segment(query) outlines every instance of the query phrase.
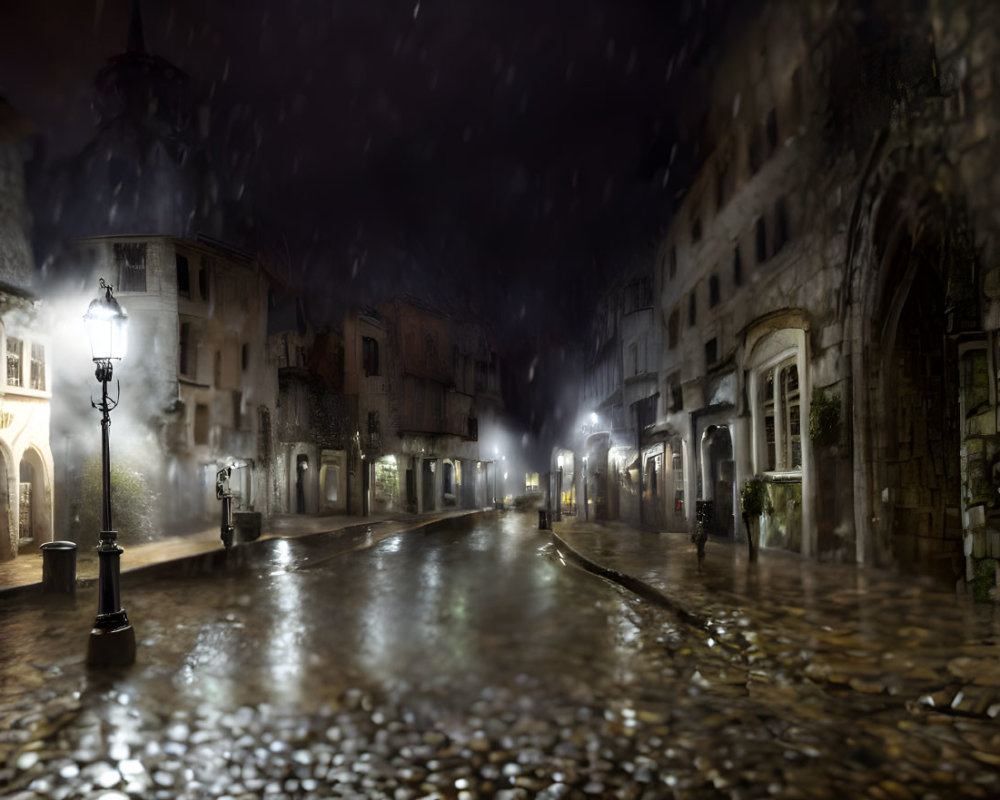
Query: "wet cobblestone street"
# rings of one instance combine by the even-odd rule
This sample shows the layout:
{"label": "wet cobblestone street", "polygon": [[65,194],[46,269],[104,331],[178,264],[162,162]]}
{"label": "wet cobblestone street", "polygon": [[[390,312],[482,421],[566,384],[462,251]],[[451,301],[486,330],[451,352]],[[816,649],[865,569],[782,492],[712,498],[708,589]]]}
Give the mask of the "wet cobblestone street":
{"label": "wet cobblestone street", "polygon": [[[384,798],[941,797],[1000,796],[1000,675],[994,607],[966,604],[932,586],[915,583],[902,595],[895,580],[847,581],[857,571],[824,571],[839,593],[817,584],[808,595],[786,575],[800,563],[765,560],[741,583],[729,572],[745,565],[719,564],[697,577],[685,546],[664,536],[630,552],[610,531],[563,533],[575,549],[597,553],[676,599],[681,615],[572,566],[559,545],[526,516],[511,514],[386,539],[345,554],[333,536],[261,543],[234,570],[185,578],[125,581],[122,595],[138,636],[137,665],[116,675],[88,672],[82,660],[94,608],[90,591],[69,600],[22,599],[0,610],[0,785],[4,798]],[[810,565],[799,583],[831,565]]]}

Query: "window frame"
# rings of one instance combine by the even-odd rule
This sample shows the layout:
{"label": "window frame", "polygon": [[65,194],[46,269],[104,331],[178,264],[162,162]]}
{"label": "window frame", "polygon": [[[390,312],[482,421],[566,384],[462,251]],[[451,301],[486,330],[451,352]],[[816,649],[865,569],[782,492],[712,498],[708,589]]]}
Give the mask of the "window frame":
{"label": "window frame", "polygon": [[148,291],[147,275],[148,271],[149,249],[148,242],[128,242],[113,242],[112,251],[118,275],[118,285],[114,291],[121,293],[144,293]]}
{"label": "window frame", "polygon": [[[25,388],[24,381],[24,339],[21,337],[10,336],[8,335],[5,340],[5,386],[13,388]],[[12,366],[16,366],[16,375],[12,381]],[[12,349],[11,342],[16,343],[16,354]]]}
{"label": "window frame", "polygon": [[[41,342],[31,341],[30,348],[29,386],[32,390],[44,392],[47,390],[46,379],[46,364],[45,345]],[[24,359],[22,353],[22,380]]]}
{"label": "window frame", "polygon": [[[806,400],[807,392],[803,377],[805,365],[801,348],[795,346],[783,349],[749,370],[753,439],[753,466],[756,474],[793,479],[801,479],[805,459],[803,446],[807,436],[803,422],[808,412]],[[795,371],[797,381],[794,389],[785,385],[783,379],[792,367]],[[793,416],[797,416],[798,433],[793,432]],[[771,455],[771,441],[769,434],[773,428],[773,462]],[[769,384],[774,394],[767,395]],[[797,449],[797,465],[794,457]]]}

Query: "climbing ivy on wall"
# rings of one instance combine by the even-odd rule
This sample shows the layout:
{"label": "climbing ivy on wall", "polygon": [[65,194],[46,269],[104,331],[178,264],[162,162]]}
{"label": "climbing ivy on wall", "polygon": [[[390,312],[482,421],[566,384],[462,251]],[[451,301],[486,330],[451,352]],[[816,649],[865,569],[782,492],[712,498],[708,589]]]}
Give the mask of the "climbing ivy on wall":
{"label": "climbing ivy on wall", "polygon": [[813,395],[810,407],[809,432],[810,438],[816,444],[822,446],[830,446],[836,444],[839,437],[841,402],[839,394],[821,389],[817,389]]}

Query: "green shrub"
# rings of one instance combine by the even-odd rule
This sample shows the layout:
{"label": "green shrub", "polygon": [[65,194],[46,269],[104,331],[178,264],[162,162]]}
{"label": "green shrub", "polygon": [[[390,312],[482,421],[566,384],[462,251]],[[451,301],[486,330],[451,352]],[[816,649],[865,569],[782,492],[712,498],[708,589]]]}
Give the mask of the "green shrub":
{"label": "green shrub", "polygon": [[[113,459],[111,466],[111,499],[112,527],[119,532],[119,541],[126,544],[153,540],[158,532],[156,525],[156,511],[158,496],[153,490],[149,478],[127,460]],[[100,457],[94,457],[85,463],[82,472],[79,513],[75,533],[78,542],[97,541],[102,528],[102,482]]]}
{"label": "green shrub", "polygon": [[770,512],[771,508],[766,482],[758,477],[753,477],[746,480],[741,491],[741,501],[742,513],[751,517]]}
{"label": "green shrub", "polygon": [[827,446],[836,444],[839,437],[841,402],[839,395],[819,388],[814,392],[810,406],[809,433],[811,440],[818,445]]}

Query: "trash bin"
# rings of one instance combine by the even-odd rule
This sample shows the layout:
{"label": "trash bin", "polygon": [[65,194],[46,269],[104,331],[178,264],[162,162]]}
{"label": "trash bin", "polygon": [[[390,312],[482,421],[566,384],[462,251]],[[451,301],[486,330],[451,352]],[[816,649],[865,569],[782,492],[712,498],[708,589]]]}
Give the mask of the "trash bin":
{"label": "trash bin", "polygon": [[550,527],[548,519],[548,513],[546,509],[539,509],[539,515],[538,528],[541,530],[549,529]]}
{"label": "trash bin", "polygon": [[42,572],[42,593],[52,593],[71,594],[75,592],[76,584],[76,559],[77,547],[76,543],[69,541],[52,541],[41,545],[43,561]]}

